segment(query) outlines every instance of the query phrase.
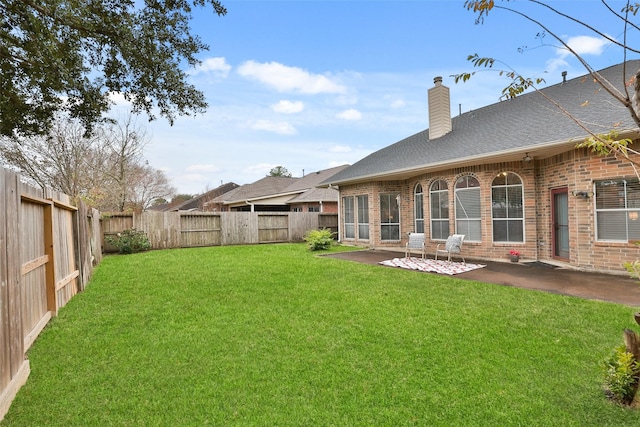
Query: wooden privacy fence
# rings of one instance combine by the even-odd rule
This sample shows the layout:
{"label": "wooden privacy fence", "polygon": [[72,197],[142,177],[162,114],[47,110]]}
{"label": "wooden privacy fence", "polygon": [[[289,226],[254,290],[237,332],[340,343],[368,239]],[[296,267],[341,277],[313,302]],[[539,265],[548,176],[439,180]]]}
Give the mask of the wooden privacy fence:
{"label": "wooden privacy fence", "polygon": [[0,167],[0,282],[0,420],[2,419],[19,388],[24,384],[30,372],[29,363],[25,356],[26,352],[50,319],[78,292],[84,289],[91,275],[94,266],[101,260],[100,239],[100,214],[95,210],[90,210],[82,203],[74,206],[66,195],[51,191],[42,191],[22,183],[17,175]]}
{"label": "wooden privacy fence", "polygon": [[[144,212],[140,214],[119,214],[102,217],[102,228],[104,237],[116,236],[118,232],[129,229],[135,229],[146,233],[153,249],[208,246],[269,243],[302,241],[305,233],[312,229],[327,228],[337,233],[338,219],[337,214],[290,212],[224,212],[220,213],[168,212]],[[105,252],[114,251],[114,247],[104,240],[103,245]]]}

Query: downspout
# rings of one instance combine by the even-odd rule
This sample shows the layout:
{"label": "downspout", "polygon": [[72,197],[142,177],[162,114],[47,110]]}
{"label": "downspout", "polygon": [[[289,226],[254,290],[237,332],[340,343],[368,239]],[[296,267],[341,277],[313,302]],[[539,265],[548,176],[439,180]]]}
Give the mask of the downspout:
{"label": "downspout", "polygon": [[250,206],[250,212],[254,212],[254,204],[252,203],[248,200],[244,202]]}
{"label": "downspout", "polygon": [[319,201],[320,207],[320,213],[321,213],[325,212],[323,210],[323,201],[321,200]]}

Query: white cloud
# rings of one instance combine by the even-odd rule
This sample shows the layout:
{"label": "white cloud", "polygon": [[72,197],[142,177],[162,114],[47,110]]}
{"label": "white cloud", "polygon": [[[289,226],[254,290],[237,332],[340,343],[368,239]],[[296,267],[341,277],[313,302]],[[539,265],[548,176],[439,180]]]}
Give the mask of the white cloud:
{"label": "white cloud", "polygon": [[[565,42],[571,49],[581,56],[590,55],[598,56],[602,54],[610,42],[603,38],[588,36],[577,36],[568,38]],[[567,49],[563,47],[556,49],[556,57],[549,60],[547,64],[550,71],[554,71],[559,68],[568,66],[566,59],[569,56],[574,55]]]}
{"label": "white cloud", "polygon": [[357,110],[353,109],[349,109],[341,112],[335,116],[341,119],[352,121],[360,120],[362,116],[362,114]]}
{"label": "white cloud", "polygon": [[290,114],[298,113],[304,110],[304,103],[300,101],[294,101],[282,100],[277,103],[271,106],[272,110],[279,113]]}
{"label": "white cloud", "polygon": [[196,75],[200,73],[204,73],[215,72],[224,77],[226,77],[231,69],[230,65],[226,63],[226,59],[223,57],[213,57],[206,59],[193,70],[191,72],[192,75]]}
{"label": "white cloud", "polygon": [[186,168],[186,171],[191,172],[217,172],[221,169],[213,165],[191,165]]}
{"label": "white cloud", "polygon": [[241,65],[238,69],[239,74],[244,77],[258,81],[272,87],[281,92],[297,92],[305,94],[315,94],[328,93],[333,94],[346,92],[346,88],[338,83],[323,75],[310,73],[300,68],[286,66],[276,62],[262,63],[258,63],[254,61],[247,61]]}
{"label": "white cloud", "polygon": [[[587,36],[578,36],[576,37],[572,37],[567,40],[569,47],[581,55],[598,55],[602,54],[603,50],[610,42],[602,38]],[[565,56],[569,52],[565,51]]]}
{"label": "white cloud", "polygon": [[259,120],[252,123],[251,128],[258,130],[262,130],[284,135],[293,135],[297,133],[296,129],[290,124],[286,122],[274,122],[266,120]]}
{"label": "white cloud", "polygon": [[345,146],[337,145],[329,148],[329,152],[336,153],[345,153],[350,152],[352,151],[351,147]]}

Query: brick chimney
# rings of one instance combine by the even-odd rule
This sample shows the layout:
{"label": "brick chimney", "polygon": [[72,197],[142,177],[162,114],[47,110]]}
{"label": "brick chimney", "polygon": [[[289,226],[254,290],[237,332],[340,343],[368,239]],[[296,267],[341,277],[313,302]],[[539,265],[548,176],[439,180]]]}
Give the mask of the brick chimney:
{"label": "brick chimney", "polygon": [[429,127],[429,136],[430,140],[438,138],[450,132],[452,128],[450,106],[450,92],[448,87],[442,85],[442,77],[439,76],[434,78],[434,87],[428,90]]}

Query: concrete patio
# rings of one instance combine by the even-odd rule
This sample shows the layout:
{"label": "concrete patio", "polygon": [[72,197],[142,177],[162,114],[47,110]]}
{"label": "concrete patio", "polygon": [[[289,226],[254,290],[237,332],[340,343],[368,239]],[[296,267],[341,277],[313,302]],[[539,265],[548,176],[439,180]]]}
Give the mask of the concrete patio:
{"label": "concrete patio", "polygon": [[[640,307],[640,282],[625,275],[619,275],[582,271],[555,265],[537,262],[521,262],[517,263],[476,260],[469,259],[465,261],[487,265],[486,267],[458,274],[450,277],[508,286],[512,286],[590,299],[606,301],[633,306]],[[332,257],[357,262],[377,265],[382,261],[404,256],[403,252],[380,250],[362,250],[325,255]],[[397,268],[383,266],[379,268]],[[421,273],[425,274],[437,274],[435,273]]]}

